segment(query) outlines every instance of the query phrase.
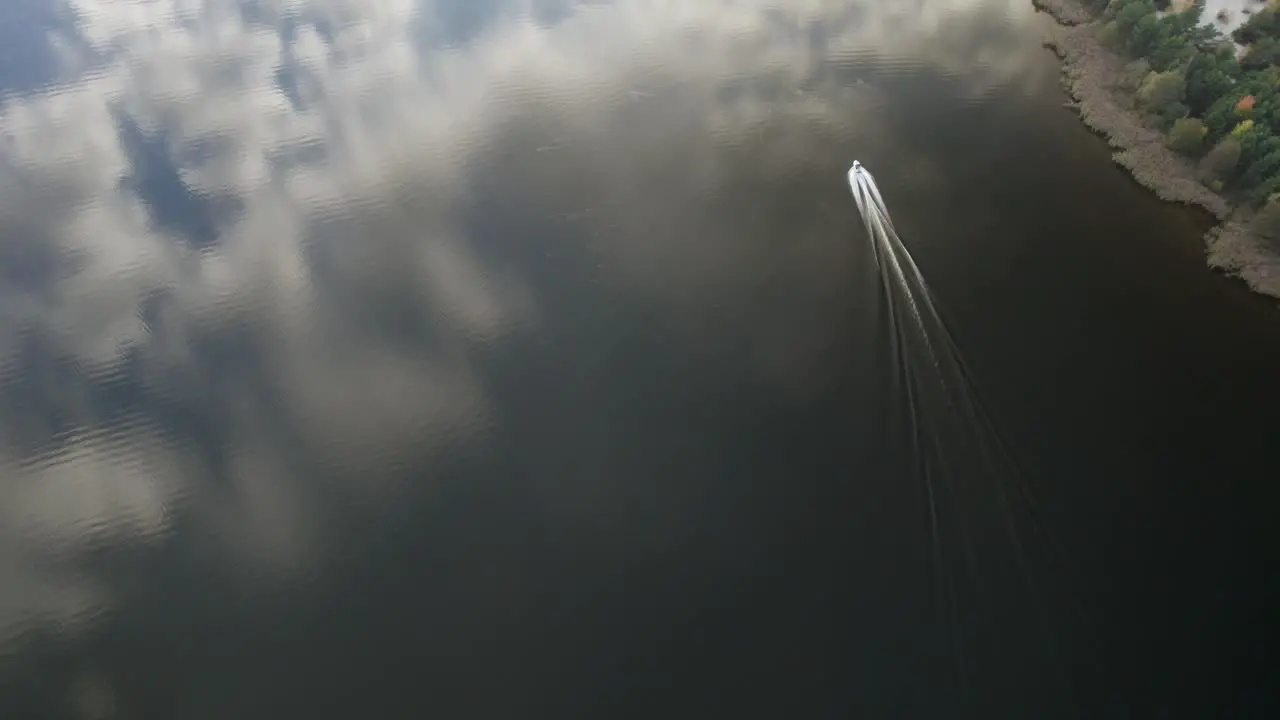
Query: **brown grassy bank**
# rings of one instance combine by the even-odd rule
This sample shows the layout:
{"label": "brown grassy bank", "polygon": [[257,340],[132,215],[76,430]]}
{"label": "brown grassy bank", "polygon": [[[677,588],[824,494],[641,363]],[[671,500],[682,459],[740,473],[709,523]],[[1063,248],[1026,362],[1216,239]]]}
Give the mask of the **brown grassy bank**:
{"label": "brown grassy bank", "polygon": [[1221,223],[1205,235],[1207,264],[1241,278],[1255,291],[1280,299],[1280,250],[1251,230],[1252,212],[1246,207],[1235,208],[1227,198],[1202,184],[1193,162],[1166,147],[1163,134],[1147,125],[1142,114],[1135,106],[1134,94],[1126,81],[1126,59],[1104,45],[1099,39],[1100,26],[1076,0],[1033,0],[1034,5],[1059,21],[1044,42],[1063,60],[1063,82],[1085,124],[1109,141],[1116,162],[1130,171],[1138,182],[1165,200],[1200,206],[1215,216]]}

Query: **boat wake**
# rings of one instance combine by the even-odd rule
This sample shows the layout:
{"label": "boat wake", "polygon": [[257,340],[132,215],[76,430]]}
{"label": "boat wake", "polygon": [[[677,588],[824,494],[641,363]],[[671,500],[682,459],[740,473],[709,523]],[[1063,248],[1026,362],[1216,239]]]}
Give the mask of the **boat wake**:
{"label": "boat wake", "polygon": [[904,433],[912,479],[921,503],[921,525],[928,534],[933,598],[940,632],[936,635],[943,685],[956,701],[977,710],[1017,678],[1026,675],[1039,691],[1070,692],[1060,646],[1063,613],[1050,608],[1066,573],[1065,557],[1042,521],[1032,491],[980,399],[971,376],[921,272],[899,236],[873,176],[856,161],[848,172],[848,181],[865,226],[880,281],[893,371],[891,391],[897,415],[891,424]]}

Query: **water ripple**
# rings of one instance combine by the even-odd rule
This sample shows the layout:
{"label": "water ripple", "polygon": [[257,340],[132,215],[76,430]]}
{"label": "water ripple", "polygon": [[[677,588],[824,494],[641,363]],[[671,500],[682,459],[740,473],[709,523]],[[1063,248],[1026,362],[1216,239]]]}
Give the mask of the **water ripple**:
{"label": "water ripple", "polygon": [[[204,606],[208,597],[249,598],[220,612],[316,593],[316,607],[341,604],[384,559],[409,577],[453,567],[444,546],[471,547],[485,522],[527,523],[527,552],[578,569],[571,553],[661,546],[696,535],[706,473],[694,473],[718,439],[624,443],[638,417],[670,431],[688,420],[663,413],[745,382],[786,409],[821,402],[846,363],[833,309],[854,305],[839,206],[840,170],[855,147],[900,159],[905,174],[938,175],[898,121],[915,82],[938,82],[966,102],[997,103],[1033,73],[1026,58],[1044,54],[1020,24],[1033,15],[1023,0],[927,0],[923,2],[448,0],[69,0],[44,6],[23,0],[0,12],[0,47],[37,48],[20,58],[0,48],[0,598],[0,652],[41,656],[40,632],[60,633],[75,657],[80,640],[111,658],[118,628],[187,627],[153,643],[158,658],[182,644],[178,635],[236,624]],[[114,670],[76,691],[90,714],[185,706],[114,687]],[[237,702],[195,677],[212,714]],[[514,498],[545,510],[546,519],[503,508]],[[715,377],[698,386],[679,384],[692,367]],[[429,544],[436,560],[413,561],[414,543]],[[191,652],[217,654],[218,642],[207,638]],[[623,361],[666,347],[638,368]],[[478,588],[507,582],[466,576]],[[412,537],[387,552],[387,537]]]}

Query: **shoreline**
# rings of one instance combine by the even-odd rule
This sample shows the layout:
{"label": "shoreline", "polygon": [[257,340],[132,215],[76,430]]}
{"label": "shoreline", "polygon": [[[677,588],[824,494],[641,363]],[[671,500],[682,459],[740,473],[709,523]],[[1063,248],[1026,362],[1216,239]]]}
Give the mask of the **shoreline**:
{"label": "shoreline", "polygon": [[1227,198],[1200,183],[1193,162],[1165,146],[1165,135],[1147,126],[1140,112],[1134,108],[1132,91],[1122,90],[1126,59],[1103,45],[1096,35],[1100,23],[1075,0],[1032,0],[1034,6],[1057,21],[1044,42],[1063,62],[1063,84],[1072,99],[1071,107],[1077,111],[1085,125],[1106,139],[1113,150],[1113,161],[1127,169],[1138,183],[1155,192],[1163,200],[1198,206],[1210,213],[1220,222],[1204,235],[1207,265],[1244,280],[1251,290],[1280,300],[1280,250],[1273,249],[1251,229],[1252,211],[1246,207],[1235,208]]}

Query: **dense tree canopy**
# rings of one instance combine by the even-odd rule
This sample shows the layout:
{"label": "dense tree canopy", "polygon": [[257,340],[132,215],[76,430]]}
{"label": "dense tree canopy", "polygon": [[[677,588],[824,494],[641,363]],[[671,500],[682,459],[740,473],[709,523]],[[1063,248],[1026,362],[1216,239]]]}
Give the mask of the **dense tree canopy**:
{"label": "dense tree canopy", "polygon": [[1217,144],[1205,157],[1201,162],[1200,169],[1205,180],[1211,184],[1220,184],[1231,178],[1238,166],[1241,153],[1241,145],[1237,139],[1228,137]]}
{"label": "dense tree canopy", "polygon": [[1156,110],[1182,101],[1185,95],[1186,83],[1182,73],[1175,70],[1164,72],[1152,72],[1147,75],[1139,89],[1138,96],[1147,107]]}
{"label": "dense tree canopy", "polygon": [[1175,121],[1169,133],[1168,142],[1169,147],[1184,154],[1193,155],[1199,153],[1208,130],[1202,121],[1196,118],[1184,117]]}
{"label": "dense tree canopy", "polygon": [[1249,20],[1237,29],[1233,34],[1233,38],[1238,42],[1244,45],[1254,43],[1264,38],[1275,38],[1280,32],[1280,18],[1273,7],[1267,7],[1251,15]]}
{"label": "dense tree canopy", "polygon": [[1262,204],[1280,189],[1280,13],[1274,5],[1260,10],[1232,34],[1241,51],[1211,25],[1203,23],[1204,0],[1197,0],[1180,12],[1165,11],[1153,0],[1086,0],[1089,6],[1102,11],[1108,35],[1131,57],[1145,61],[1150,70],[1138,85],[1139,102],[1155,123],[1169,132],[1168,146],[1193,157],[1212,147],[1200,165],[1206,182]]}

